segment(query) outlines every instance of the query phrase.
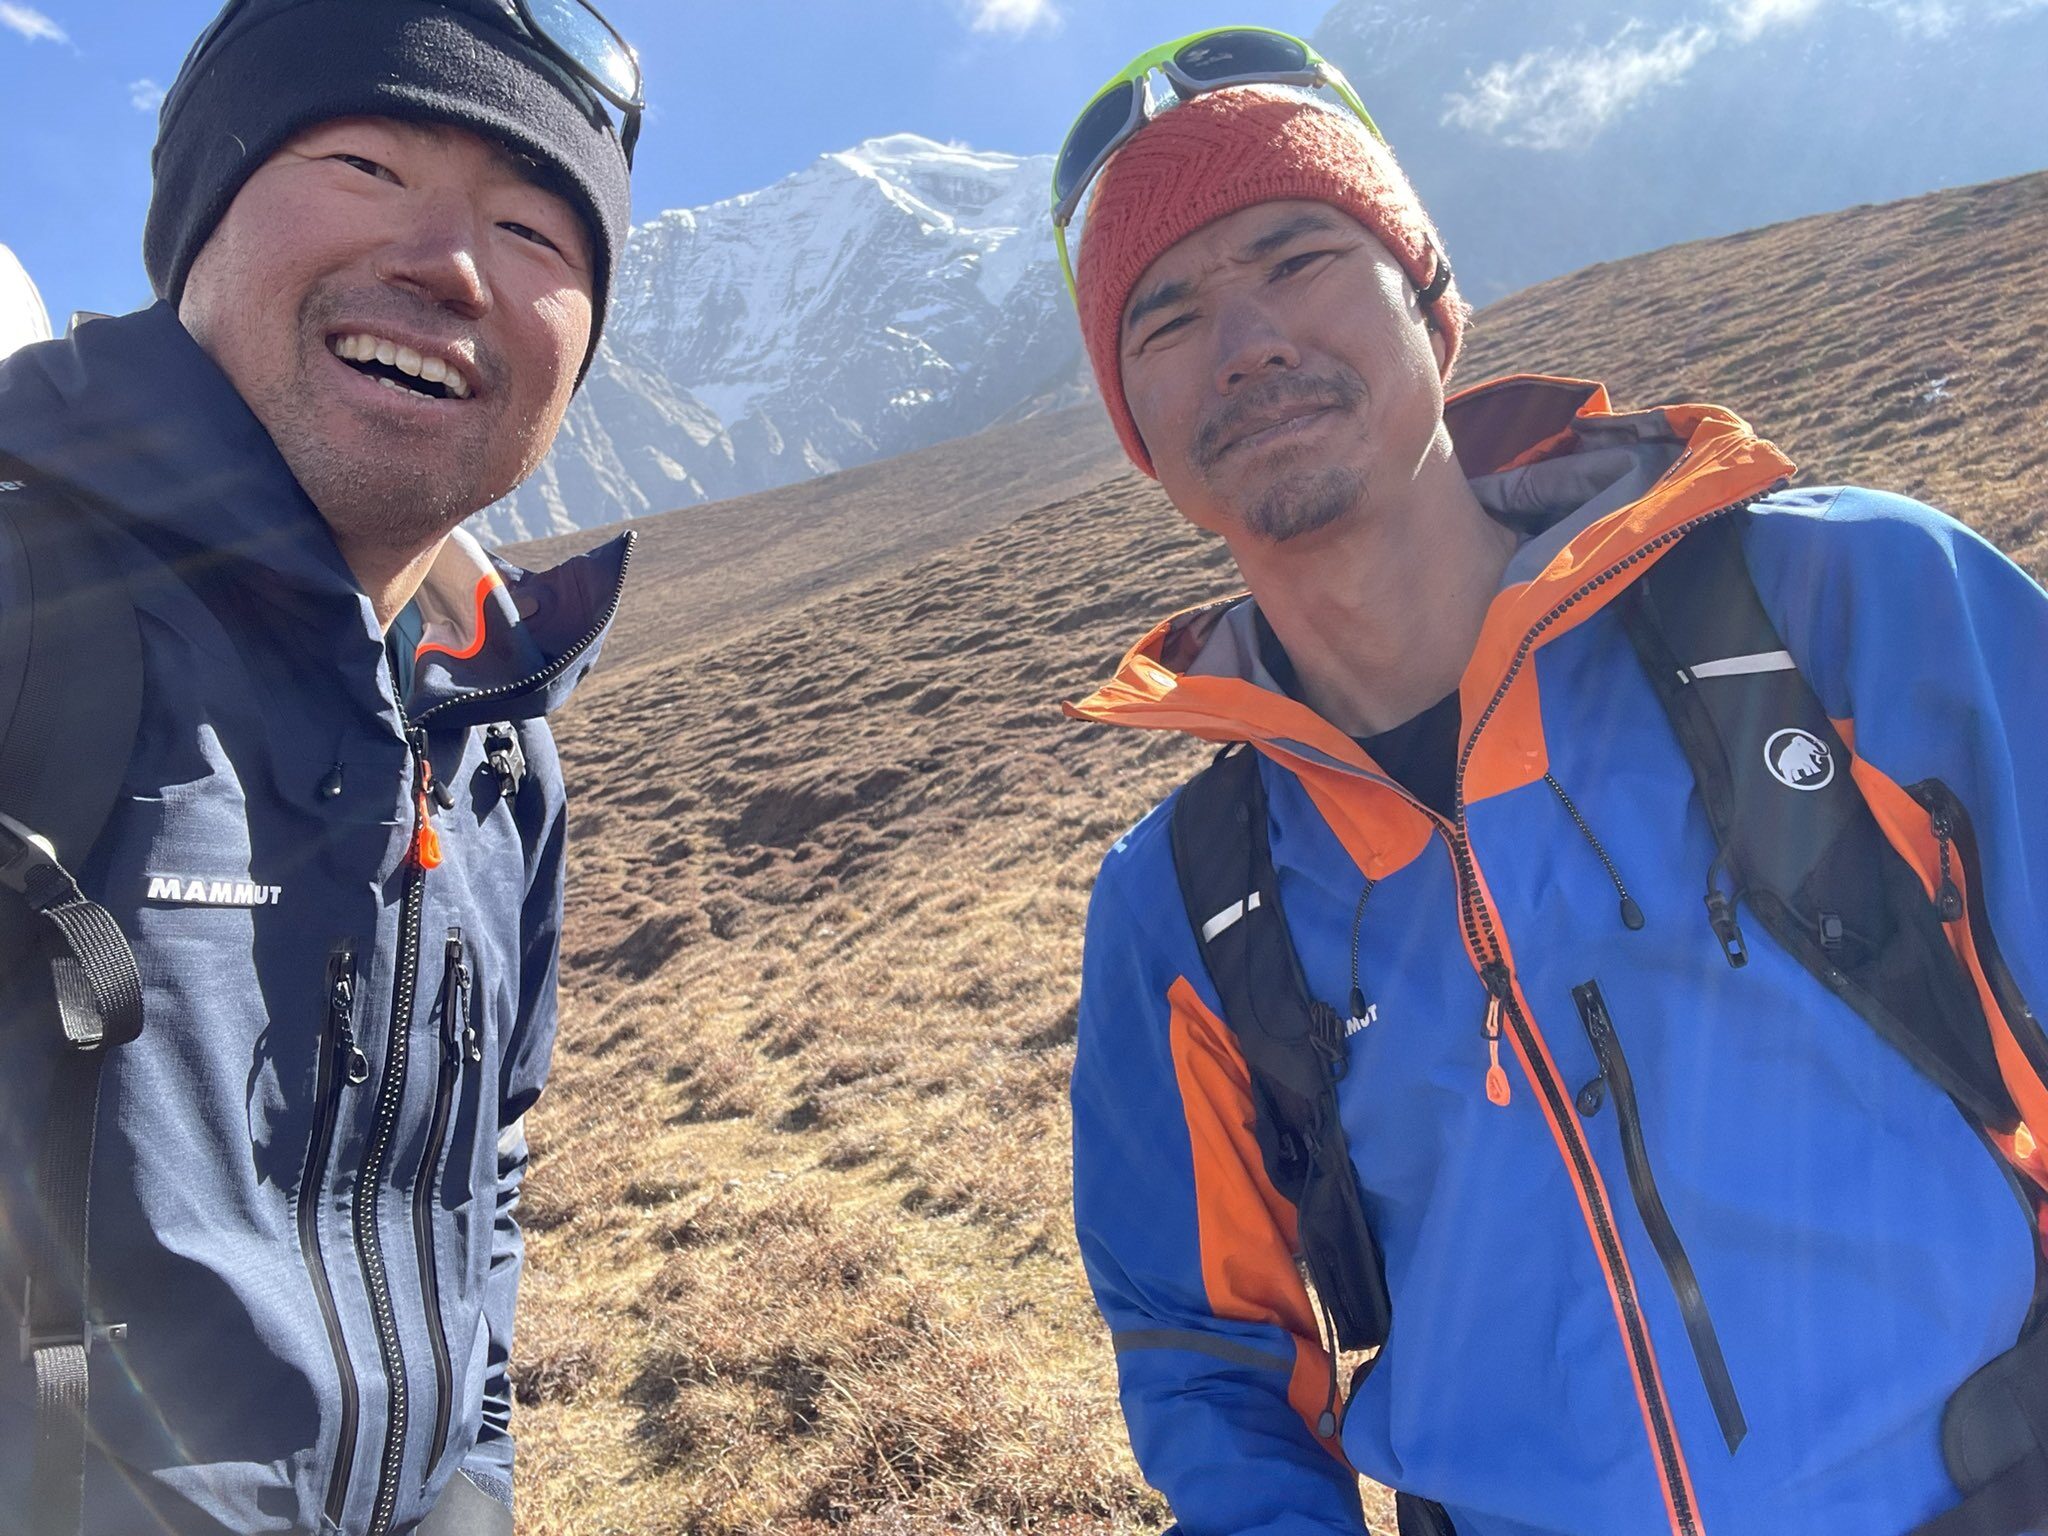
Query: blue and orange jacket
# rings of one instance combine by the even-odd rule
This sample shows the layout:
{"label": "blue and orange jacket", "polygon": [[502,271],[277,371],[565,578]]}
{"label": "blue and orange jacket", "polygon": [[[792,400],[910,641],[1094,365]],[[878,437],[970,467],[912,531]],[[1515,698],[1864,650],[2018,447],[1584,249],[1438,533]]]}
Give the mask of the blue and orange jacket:
{"label": "blue and orange jacket", "polygon": [[[1077,1228],[1088,1275],[1115,1342],[1123,1406],[1139,1462],[1190,1536],[1362,1531],[1355,1472],[1444,1504],[1462,1536],[1637,1536],[1648,1531],[1890,1536],[1956,1503],[1938,1433],[1949,1393],[2020,1335],[2036,1294],[2039,1246],[2031,1196],[2048,1096],[1995,989],[2048,998],[2048,595],[1957,522],[1902,498],[1853,489],[1784,490],[1791,464],[1727,411],[1699,405],[1617,414],[1597,385],[1521,377],[1461,394],[1446,417],[1482,504],[1524,534],[1462,680],[1461,817],[1440,820],[1387,780],[1349,737],[1279,690],[1260,663],[1244,601],[1183,613],[1149,634],[1076,716],[1257,745],[1281,898],[1313,995],[1341,1004],[1356,977],[1366,1007],[1350,1021],[1340,1111],[1394,1303],[1391,1337],[1324,1438],[1332,1375],[1294,1259],[1295,1213],[1268,1183],[1254,1138],[1246,1073],[1183,912],[1162,805],[1107,854],[1090,905],[1073,1091]],[[1853,772],[1889,838],[1935,888],[1944,857],[1972,898],[1951,933],[1990,1007],[1996,1052],[2025,1123],[1994,1150],[1949,1099],[1752,922],[1747,967],[1731,969],[1702,902],[1716,848],[1686,759],[1610,604],[1694,521],[1746,502],[1744,553],[1780,635],[1854,751]],[[1660,1201],[1689,1258],[1749,1430],[1731,1453],[1624,1161],[1624,1129],[1640,1135]],[[1482,934],[1501,943],[1530,1035],[1497,1042],[1509,1092],[1491,1102]],[[1573,989],[1597,982],[1634,1089],[1629,1128],[1607,1083]],[[1912,789],[1939,781],[1962,805],[1972,837],[1940,841]],[[1647,919],[1635,930],[1619,914],[1620,881]]]}
{"label": "blue and orange jacket", "polygon": [[[144,711],[119,801],[77,875],[130,937],[145,990],[145,1030],[103,1068],[90,1216],[94,1316],[126,1329],[93,1347],[84,1530],[91,1535],[410,1531],[459,1474],[509,1504],[513,1461],[509,1367],[522,1246],[515,1210],[528,1157],[522,1119],[545,1084],[554,1036],[566,820],[562,776],[546,720],[593,662],[624,578],[625,540],[544,573],[518,572],[457,533],[442,550],[417,600],[424,622],[409,691],[400,697],[374,613],[329,532],[261,425],[165,304],[17,352],[0,365],[0,448],[100,507],[131,577],[143,641]],[[15,1349],[54,1039],[0,1008],[0,1534],[15,1536],[27,1509],[35,1407],[33,1373]],[[510,727],[528,768],[515,786],[484,763],[491,725]]]}

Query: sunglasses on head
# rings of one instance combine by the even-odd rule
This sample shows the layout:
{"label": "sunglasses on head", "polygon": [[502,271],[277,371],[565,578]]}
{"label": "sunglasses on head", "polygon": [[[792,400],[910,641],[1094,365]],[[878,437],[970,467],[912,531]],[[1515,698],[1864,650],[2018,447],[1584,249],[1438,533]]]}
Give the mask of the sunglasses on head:
{"label": "sunglasses on head", "polygon": [[[645,105],[638,54],[588,0],[444,0],[450,8],[476,14],[486,13],[521,37],[568,78],[568,83],[595,95],[619,113],[619,144],[630,171]],[[238,14],[247,9],[248,0],[229,0],[190,50],[182,74],[218,40]]]}
{"label": "sunglasses on head", "polygon": [[1167,104],[1153,99],[1150,77],[1156,70],[1173,87],[1175,101],[1230,86],[1264,84],[1330,89],[1382,143],[1385,138],[1341,72],[1308,43],[1289,34],[1266,28],[1234,27],[1196,33],[1138,55],[1090,100],[1069,130],[1055,163],[1052,190],[1052,218],[1068,292],[1077,292],[1066,231],[1093,180],[1112,155]]}

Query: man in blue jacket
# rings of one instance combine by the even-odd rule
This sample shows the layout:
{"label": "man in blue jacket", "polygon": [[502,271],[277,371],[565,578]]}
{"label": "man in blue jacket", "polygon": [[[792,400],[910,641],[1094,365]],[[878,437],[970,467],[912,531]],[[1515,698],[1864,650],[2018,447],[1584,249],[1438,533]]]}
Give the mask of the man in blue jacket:
{"label": "man in blue jacket", "polygon": [[[2048,998],[2048,597],[1962,525],[1901,498],[1853,489],[1785,489],[1793,466],[1729,412],[1701,404],[1617,412],[1597,385],[1523,377],[1444,395],[1465,318],[1434,230],[1388,151],[1354,112],[1210,68],[1230,39],[1181,58],[1182,101],[1152,115],[1111,104],[1077,123],[1072,165],[1101,167],[1079,251],[1077,305],[1103,399],[1131,457],[1235,557],[1251,596],[1182,613],[1148,634],[1077,717],[1252,744],[1278,893],[1309,997],[1336,1001],[1336,1112],[1391,1304],[1391,1332],[1348,1396],[1297,1266],[1307,1217],[1278,1190],[1255,1132],[1262,1109],[1203,946],[1247,914],[1243,900],[1194,931],[1179,887],[1171,800],[1106,855],[1088,916],[1073,1097],[1077,1225],[1086,1269],[1113,1338],[1133,1448],[1189,1536],[1363,1531],[1357,1473],[1406,1493],[1401,1528],[1486,1536],[1795,1531],[1807,1536],[1898,1536],[1959,1506],[1942,1427],[1950,1397],[2027,1329],[2037,1289],[2044,1042],[2023,1000]],[[1624,625],[1622,596],[1709,525],[1730,527],[1783,650],[1726,659],[1724,673],[1802,673],[1847,747],[1837,761],[1808,733],[1776,744],[1769,769],[1792,799],[1851,774],[1981,1009],[1974,1044],[2011,1112],[1988,1132],[1800,959],[1725,879],[1693,768]],[[2023,1413],[1996,1419],[2025,1443]]]}
{"label": "man in blue jacket", "polygon": [[[543,1087],[553,1041],[564,856],[563,784],[546,720],[591,664],[621,595],[627,540],[538,575],[491,557],[458,525],[537,466],[594,351],[629,214],[629,156],[640,109],[634,58],[592,11],[467,0],[234,0],[195,47],[164,103],[144,255],[160,303],[18,353],[0,367],[0,517],[53,506],[94,523],[139,621],[144,704],[119,796],[92,846],[53,850],[127,936],[141,977],[142,1033],[106,1051],[90,1203],[88,1424],[81,1512],[46,1466],[25,1294],[45,1222],[35,1183],[62,1042],[26,1023],[36,975],[12,969],[0,1029],[0,1322],[24,1347],[0,1357],[0,1532],[509,1531],[513,1461],[510,1381],[527,1111]],[[10,832],[9,859],[36,856]]]}

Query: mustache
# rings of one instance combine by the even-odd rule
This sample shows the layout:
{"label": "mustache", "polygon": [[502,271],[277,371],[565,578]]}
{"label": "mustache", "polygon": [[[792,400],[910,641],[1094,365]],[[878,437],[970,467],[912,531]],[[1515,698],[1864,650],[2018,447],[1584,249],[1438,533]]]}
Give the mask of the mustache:
{"label": "mustache", "polygon": [[1280,374],[1226,401],[1197,431],[1190,450],[1195,463],[1205,468],[1212,466],[1238,438],[1264,424],[1276,412],[1292,406],[1353,411],[1365,402],[1368,392],[1363,379],[1349,368],[1325,375],[1307,376],[1296,373]]}

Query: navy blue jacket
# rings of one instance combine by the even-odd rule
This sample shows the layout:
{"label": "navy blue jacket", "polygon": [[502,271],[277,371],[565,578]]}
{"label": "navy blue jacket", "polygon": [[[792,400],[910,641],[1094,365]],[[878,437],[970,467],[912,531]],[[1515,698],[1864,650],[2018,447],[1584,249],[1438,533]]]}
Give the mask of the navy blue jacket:
{"label": "navy blue jacket", "polygon": [[[86,1527],[92,1534],[409,1530],[458,1471],[509,1503],[512,1454],[508,1368],[522,1245],[513,1212],[527,1157],[521,1120],[542,1089],[553,1043],[564,846],[563,788],[546,717],[594,661],[625,575],[627,539],[537,576],[511,569],[459,532],[447,543],[418,599],[426,623],[409,698],[397,699],[373,611],[322,521],[254,416],[165,305],[20,352],[0,366],[0,448],[110,509],[135,579],[145,658],[145,713],[120,802],[79,875],[129,934],[145,985],[145,1034],[110,1054],[101,1093],[91,1230],[94,1315],[126,1333],[93,1349]],[[51,1038],[0,1018],[0,1326],[15,1337]],[[0,1533],[25,1505],[34,1409],[32,1373],[0,1350]],[[487,767],[484,741],[495,723],[515,733],[527,770],[515,788]],[[424,805],[441,857],[421,856]]]}

